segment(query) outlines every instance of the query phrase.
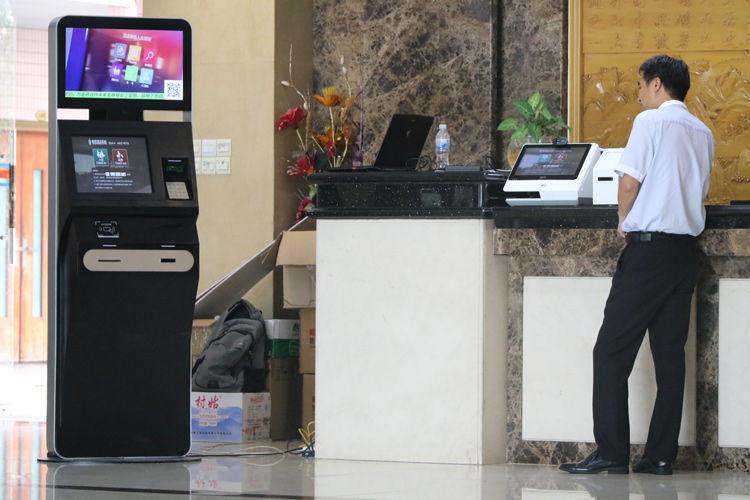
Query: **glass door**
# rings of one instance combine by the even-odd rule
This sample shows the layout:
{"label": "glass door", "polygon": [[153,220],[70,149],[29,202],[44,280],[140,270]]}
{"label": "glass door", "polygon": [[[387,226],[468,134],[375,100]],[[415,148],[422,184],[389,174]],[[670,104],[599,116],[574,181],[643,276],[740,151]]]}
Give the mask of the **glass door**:
{"label": "glass door", "polygon": [[15,160],[15,130],[4,126],[0,132],[0,363],[16,361],[17,355],[17,336],[14,322],[17,315],[15,314],[16,302],[17,268],[12,260],[13,254],[10,250],[13,246],[14,227],[12,177]]}
{"label": "glass door", "polygon": [[[6,284],[0,295],[0,313],[5,309],[5,316],[0,315],[0,360],[15,362],[46,361],[47,349],[47,239],[47,193],[48,135],[46,131],[16,131],[15,166],[10,174],[15,178],[8,188],[11,200],[8,204],[7,236],[3,241],[4,251],[7,255],[5,270]],[[11,202],[15,193],[15,203]]]}

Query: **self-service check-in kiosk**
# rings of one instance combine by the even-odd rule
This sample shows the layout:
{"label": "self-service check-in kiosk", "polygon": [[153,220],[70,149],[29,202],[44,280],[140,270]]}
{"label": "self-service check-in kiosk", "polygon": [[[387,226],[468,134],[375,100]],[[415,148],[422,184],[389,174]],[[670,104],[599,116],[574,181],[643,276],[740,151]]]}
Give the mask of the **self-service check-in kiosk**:
{"label": "self-service check-in kiosk", "polygon": [[592,168],[600,156],[600,148],[596,143],[564,144],[528,144],[524,145],[505,184],[506,202],[511,206],[579,205],[592,203]]}
{"label": "self-service check-in kiosk", "polygon": [[[185,20],[169,19],[70,17],[57,18],[50,26],[50,119],[49,238],[50,244],[48,398],[48,451],[59,458],[178,457],[186,455],[190,447],[190,336],[198,279],[199,245],[196,226],[198,209],[191,123],[191,28]],[[143,120],[144,110],[182,110],[181,121],[151,122]],[[58,108],[88,108],[89,120],[58,120]]]}

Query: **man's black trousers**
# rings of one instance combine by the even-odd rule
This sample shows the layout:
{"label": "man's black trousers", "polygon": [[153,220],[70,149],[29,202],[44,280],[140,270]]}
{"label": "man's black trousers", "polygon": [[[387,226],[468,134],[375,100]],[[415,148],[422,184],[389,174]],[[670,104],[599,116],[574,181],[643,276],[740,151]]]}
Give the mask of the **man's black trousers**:
{"label": "man's black trousers", "polygon": [[[619,259],[604,313],[604,318],[593,353],[594,363],[593,411],[594,433],[600,457],[619,462],[629,462],[630,432],[628,412],[628,379],[647,329],[655,367],[657,394],[644,455],[654,461],[674,462],[677,454],[677,444],[681,421],[685,374],[685,359],[684,348],[688,334],[691,303],[697,276],[696,242],[694,237],[655,233],[652,241],[639,241],[627,244]],[[636,240],[637,235],[628,235],[628,241]]]}

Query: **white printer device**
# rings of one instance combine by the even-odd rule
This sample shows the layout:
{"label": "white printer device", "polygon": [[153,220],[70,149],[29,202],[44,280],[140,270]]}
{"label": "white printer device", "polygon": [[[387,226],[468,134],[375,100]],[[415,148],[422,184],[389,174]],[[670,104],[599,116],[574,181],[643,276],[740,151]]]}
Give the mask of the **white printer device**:
{"label": "white printer device", "polygon": [[555,143],[553,144],[528,144],[524,145],[505,184],[506,202],[511,206],[542,206],[591,204],[593,196],[592,169],[601,153],[597,143]]}
{"label": "white printer device", "polygon": [[599,159],[593,168],[593,205],[616,205],[619,182],[619,175],[614,171],[625,148],[612,148],[610,149],[604,149]]}

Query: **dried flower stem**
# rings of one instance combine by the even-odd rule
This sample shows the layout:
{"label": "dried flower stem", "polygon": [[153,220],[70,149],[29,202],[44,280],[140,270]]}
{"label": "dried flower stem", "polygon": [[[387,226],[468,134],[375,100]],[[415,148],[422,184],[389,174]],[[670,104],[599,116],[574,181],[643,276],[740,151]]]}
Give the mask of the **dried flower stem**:
{"label": "dried flower stem", "polygon": [[293,47],[294,46],[290,45],[289,68],[289,86],[302,98],[304,105],[304,109],[309,112],[309,108],[308,101],[304,95],[297,89],[293,82],[292,73],[292,55]]}
{"label": "dried flower stem", "polygon": [[303,151],[307,151],[307,144],[306,140],[303,140],[301,135],[299,131],[299,129],[294,130],[296,131],[301,146]]}
{"label": "dried flower stem", "polygon": [[350,84],[348,78],[348,73],[345,66],[344,65],[344,57],[342,54],[340,57],[340,63],[342,68],[342,72],[348,89],[350,99],[352,96],[352,92]]}
{"label": "dried flower stem", "polygon": [[[336,146],[336,135],[335,122],[333,114],[333,108],[329,108],[329,114],[331,121],[331,136],[334,150],[335,152]],[[334,153],[333,162],[333,166],[334,168],[338,166],[338,158]]]}

